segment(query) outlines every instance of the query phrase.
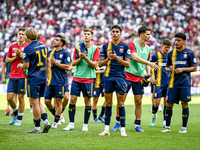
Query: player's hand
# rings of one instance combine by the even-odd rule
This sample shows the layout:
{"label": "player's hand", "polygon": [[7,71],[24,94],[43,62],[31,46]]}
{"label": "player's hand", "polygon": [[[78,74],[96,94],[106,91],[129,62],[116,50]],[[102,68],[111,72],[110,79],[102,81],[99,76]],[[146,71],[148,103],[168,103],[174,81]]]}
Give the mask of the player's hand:
{"label": "player's hand", "polygon": [[49,80],[47,78],[46,82],[46,86],[49,86]]}
{"label": "player's hand", "polygon": [[159,69],[159,65],[158,67],[157,62],[150,62],[150,64],[149,64],[154,70],[158,70]]}
{"label": "player's hand", "polygon": [[174,71],[174,66],[169,66],[169,71]]}
{"label": "player's hand", "polygon": [[86,57],[87,57],[87,53],[85,52],[86,53],[79,52],[79,56],[82,60],[83,59]]}
{"label": "player's hand", "polygon": [[51,66],[52,66],[56,63],[56,59],[54,57],[52,58],[51,58],[50,62],[51,60]]}
{"label": "player's hand", "polygon": [[108,55],[109,60],[110,59],[117,59],[117,56],[115,51],[113,51],[113,55],[111,51]]}
{"label": "player's hand", "polygon": [[22,65],[24,64],[20,63],[17,65],[17,69],[23,68],[22,67]]}
{"label": "player's hand", "polygon": [[151,76],[150,80],[153,85],[156,85],[157,84],[157,80],[152,77]]}
{"label": "player's hand", "polygon": [[183,69],[182,68],[178,68],[174,70],[176,74],[182,73],[183,71]]}
{"label": "player's hand", "polygon": [[14,49],[17,57],[20,57],[21,53],[22,52],[18,49],[16,48]]}
{"label": "player's hand", "polygon": [[74,68],[73,67],[71,64],[68,69],[68,71],[70,71]]}
{"label": "player's hand", "polygon": [[6,84],[6,79],[4,78],[2,78],[2,83],[5,84]]}

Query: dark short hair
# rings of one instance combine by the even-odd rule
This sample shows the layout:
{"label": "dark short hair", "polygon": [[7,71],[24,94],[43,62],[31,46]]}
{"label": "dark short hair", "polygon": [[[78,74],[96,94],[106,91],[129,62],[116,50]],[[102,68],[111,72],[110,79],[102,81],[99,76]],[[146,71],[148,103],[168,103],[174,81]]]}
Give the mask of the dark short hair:
{"label": "dark short hair", "polygon": [[174,37],[183,38],[181,39],[186,40],[186,35],[183,33],[176,33]]}
{"label": "dark short hair", "polygon": [[111,29],[111,30],[115,28],[120,30],[120,32],[122,32],[122,28],[118,25],[113,25]]}
{"label": "dark short hair", "polygon": [[141,33],[146,33],[146,31],[151,31],[151,29],[146,26],[143,26],[139,28],[138,31],[139,37]]}
{"label": "dark short hair", "polygon": [[172,42],[168,39],[164,39],[162,45],[165,45],[172,46]]}
{"label": "dark short hair", "polygon": [[96,46],[103,45],[103,43],[97,43]]}
{"label": "dark short hair", "polygon": [[55,36],[61,38],[61,42],[63,43],[62,45],[63,47],[66,43],[66,40],[64,36],[60,34],[58,34]]}
{"label": "dark short hair", "polygon": [[87,28],[88,29],[84,29],[84,32],[91,32],[92,36],[93,35],[93,31],[91,29]]}
{"label": "dark short hair", "polygon": [[18,33],[19,31],[23,31],[23,32],[27,29],[25,27],[21,27],[18,29]]}

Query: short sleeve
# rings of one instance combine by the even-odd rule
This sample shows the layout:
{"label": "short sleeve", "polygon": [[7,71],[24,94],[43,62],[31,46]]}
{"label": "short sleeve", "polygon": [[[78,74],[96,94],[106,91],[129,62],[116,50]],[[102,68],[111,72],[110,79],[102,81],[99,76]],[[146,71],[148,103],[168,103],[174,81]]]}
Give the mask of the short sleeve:
{"label": "short sleeve", "polygon": [[8,52],[6,56],[10,58],[12,57],[12,46],[10,46]]}
{"label": "short sleeve", "polygon": [[129,45],[127,44],[125,47],[125,58],[131,58],[131,53]]}
{"label": "short sleeve", "polygon": [[77,52],[75,51],[77,51],[75,47],[74,50],[73,59],[77,59]]}
{"label": "short sleeve", "polygon": [[158,54],[155,54],[151,57],[150,62],[157,62],[157,58],[156,55]]}
{"label": "short sleeve", "polygon": [[107,57],[106,54],[106,49],[107,49],[106,45],[103,45],[102,49],[100,53],[100,57],[102,57],[106,58]]}
{"label": "short sleeve", "polygon": [[99,58],[99,48],[97,47],[93,56],[93,61],[97,60],[98,62]]}
{"label": "short sleeve", "polygon": [[136,53],[136,51],[134,42],[129,42],[128,44],[130,48],[130,52],[132,53]]}
{"label": "short sleeve", "polygon": [[69,52],[67,52],[64,59],[64,63],[66,64],[70,64],[72,61],[71,56]]}
{"label": "short sleeve", "polygon": [[24,62],[29,62],[30,60],[28,56],[27,49],[28,48],[24,48],[23,59]]}
{"label": "short sleeve", "polygon": [[197,66],[197,61],[194,53],[192,52],[190,55],[188,64],[190,68],[192,66]]}
{"label": "short sleeve", "polygon": [[167,62],[166,66],[171,66],[172,64],[171,57],[170,59],[170,54],[173,54],[171,53],[169,54],[168,54],[167,58]]}

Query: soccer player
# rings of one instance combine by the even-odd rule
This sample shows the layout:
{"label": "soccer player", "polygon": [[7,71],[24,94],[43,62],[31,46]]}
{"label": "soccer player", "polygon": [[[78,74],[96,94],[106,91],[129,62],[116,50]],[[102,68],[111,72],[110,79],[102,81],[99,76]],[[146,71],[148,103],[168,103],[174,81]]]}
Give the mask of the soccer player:
{"label": "soccer player", "polygon": [[169,84],[169,88],[167,94],[167,100],[166,121],[166,125],[165,129],[160,132],[170,132],[170,126],[172,114],[172,110],[174,103],[179,104],[179,100],[181,100],[182,108],[182,129],[178,132],[181,133],[185,133],[187,132],[186,128],[188,120],[189,114],[188,102],[191,101],[191,94],[190,90],[191,86],[191,77],[190,72],[196,71],[197,69],[197,65],[195,56],[193,52],[185,47],[186,37],[186,35],[182,33],[179,33],[175,34],[175,46],[176,48],[168,53],[167,64],[166,70],[171,72],[171,74]]}
{"label": "soccer player", "polygon": [[100,55],[101,59],[101,60],[99,64],[100,67],[106,65],[106,69],[104,77],[104,83],[103,88],[106,102],[105,119],[105,127],[103,132],[98,135],[110,135],[109,130],[111,116],[112,110],[112,100],[113,92],[116,91],[117,97],[117,102],[119,110],[119,115],[121,122],[121,136],[127,136],[125,129],[125,107],[124,109],[125,94],[127,89],[126,80],[125,81],[126,77],[124,70],[125,67],[129,68],[130,64],[130,57],[131,59],[130,53],[130,49],[128,45],[120,41],[120,38],[122,34],[122,30],[120,26],[116,25],[113,25],[111,29],[112,42],[108,43],[104,45]]}
{"label": "soccer player", "polygon": [[166,96],[169,82],[170,74],[170,73],[166,71],[165,67],[167,62],[167,55],[169,51],[171,46],[172,46],[172,42],[168,39],[164,39],[163,42],[162,46],[161,51],[155,54],[151,57],[151,62],[157,62],[159,69],[155,71],[153,69],[152,72],[151,82],[155,85],[154,88],[154,102],[152,106],[152,113],[153,115],[151,121],[151,126],[154,127],[156,122],[157,113],[159,105],[161,101],[161,97],[165,98],[164,99],[164,104],[163,119],[163,127],[167,126],[166,125],[166,119],[165,115],[166,109]]}
{"label": "soccer player", "polygon": [[77,101],[77,97],[81,95],[80,94],[81,90],[84,98],[85,105],[84,122],[82,129],[82,131],[88,131],[88,123],[91,111],[91,99],[93,91],[93,86],[94,78],[96,78],[95,69],[97,65],[99,58],[99,51],[98,47],[90,43],[93,36],[93,31],[89,29],[84,29],[84,34],[83,39],[84,37],[84,42],[77,45],[75,47],[73,58],[72,65],[75,66],[75,71],[71,87],[71,91],[70,95],[71,95],[69,107],[69,116],[70,122],[67,126],[67,127],[62,129],[65,131],[72,130],[74,130],[74,120],[76,107],[75,105]]}
{"label": "soccer player", "polygon": [[51,126],[47,118],[47,114],[45,113],[45,109],[43,105],[41,104],[40,99],[40,98],[44,96],[44,94],[46,83],[48,86],[47,73],[48,75],[50,65],[47,65],[47,57],[48,53],[47,52],[48,48],[43,44],[38,41],[37,42],[38,33],[37,35],[37,30],[34,28],[31,27],[27,28],[24,34],[26,35],[27,39],[30,44],[24,50],[24,60],[23,64],[18,64],[18,69],[22,68],[23,69],[28,69],[28,81],[27,79],[28,88],[27,95],[30,99],[30,101],[32,105],[33,111],[33,115],[34,119],[33,119],[35,126],[35,128],[25,133],[39,133],[41,132],[40,121],[41,123],[40,115],[44,122],[44,124],[43,133],[47,133],[49,129]]}
{"label": "soccer player", "polygon": [[[3,58],[2,71],[2,82],[3,84],[7,84],[8,86],[10,73],[11,71],[11,67],[12,63],[6,63],[6,58],[7,52],[6,52]],[[8,116],[9,116],[10,108],[9,102],[7,102],[7,108],[5,112],[5,115]],[[17,104],[17,95],[15,94],[13,98],[16,104]],[[12,44],[16,43],[18,42],[13,41]]]}
{"label": "soccer player", "polygon": [[[13,110],[13,116],[9,123],[11,125],[15,123],[15,126],[21,126],[21,121],[23,117],[24,109],[25,108],[24,97],[26,90],[26,75],[23,69],[17,69],[17,65],[23,60],[23,56],[22,54],[24,50],[24,49],[28,44],[25,40],[26,38],[24,34],[25,28],[22,27],[18,29],[17,37],[18,39],[17,43],[12,44],[9,48],[9,50],[6,56],[6,63],[12,63],[11,69],[8,86],[7,91],[7,99],[10,105]],[[19,106],[17,110],[17,106],[14,100],[13,99],[15,94],[18,94]]]}
{"label": "soccer player", "polygon": [[[67,50],[63,49],[64,44],[65,46],[66,41],[64,36],[60,34],[57,34],[55,38],[53,43],[54,49],[50,51],[49,52],[49,57],[51,64],[51,68],[49,78],[49,86],[46,87],[45,92],[45,103],[50,112],[54,115],[54,123],[53,123],[51,128],[57,128],[57,124],[60,119],[60,118],[62,111],[62,99],[65,91],[64,91],[67,75],[67,70],[71,70],[72,67],[70,63],[71,63],[71,58],[70,54]],[[55,97],[57,107],[56,111],[55,108],[51,102],[52,97]]]}
{"label": "soccer player", "polygon": [[[129,42],[129,44],[131,52],[131,57],[130,66],[129,68],[125,68],[126,78],[126,82],[128,86],[127,92],[127,94],[130,89],[132,86],[134,96],[135,108],[135,116],[136,118],[134,124],[135,122],[135,131],[140,132],[145,132],[141,129],[140,125],[141,123],[142,105],[142,99],[144,92],[144,88],[142,84],[141,85],[141,80],[142,80],[144,76],[144,72],[145,66],[148,65],[152,67],[154,69],[158,69],[159,67],[154,63],[149,61],[150,57],[150,48],[145,42],[149,41],[150,37],[150,33],[151,29],[146,26],[143,26],[138,29],[139,39],[134,41]],[[147,67],[147,72],[150,73],[150,68]]]}
{"label": "soccer player", "polygon": [[[103,78],[105,70],[105,67],[104,66],[100,68],[98,65],[96,71],[96,76],[97,76],[95,80],[94,79],[93,94],[93,101],[92,108],[94,120],[92,121],[95,123],[99,123],[98,119],[102,122],[105,123],[105,120],[103,116],[105,112],[106,102],[103,103],[102,109],[100,114],[98,118],[97,120],[97,103],[100,95],[100,93],[102,97],[104,96],[103,89]],[[99,51],[103,50],[102,49],[103,44],[102,43],[98,43],[96,46],[98,47]]]}

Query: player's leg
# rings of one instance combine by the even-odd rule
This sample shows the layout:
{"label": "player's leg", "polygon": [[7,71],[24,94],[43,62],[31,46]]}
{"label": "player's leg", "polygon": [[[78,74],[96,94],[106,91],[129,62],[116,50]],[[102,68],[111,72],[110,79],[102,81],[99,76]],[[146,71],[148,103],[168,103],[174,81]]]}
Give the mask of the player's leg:
{"label": "player's leg", "polygon": [[141,82],[132,82],[132,87],[134,96],[135,110],[135,116],[136,118],[134,124],[135,122],[135,131],[140,132],[145,132],[141,129],[140,125],[141,123],[142,107],[142,99],[144,92],[144,88],[141,84]]}
{"label": "player's leg", "polygon": [[105,120],[103,116],[105,114],[106,102],[107,101],[104,101],[101,111],[101,112],[98,118],[102,123],[105,123]]}
{"label": "player's leg", "polygon": [[165,129],[160,132],[170,132],[171,116],[172,118],[173,111],[172,111],[174,103],[177,103],[178,105],[180,97],[179,98],[179,94],[178,96],[179,92],[177,88],[169,88],[167,92],[166,105],[167,106],[166,111],[166,115],[165,113],[166,119],[166,125]]}
{"label": "player's leg", "polygon": [[[9,116],[10,108],[9,102],[7,100],[7,107],[5,113],[6,116]],[[6,83],[8,87],[9,79],[6,79]]]}
{"label": "player's leg", "polygon": [[114,78],[104,78],[104,82],[103,87],[104,95],[106,103],[105,116],[105,127],[103,132],[97,135],[110,135],[109,131],[110,123],[112,112],[112,103],[113,93],[115,90],[115,88],[116,82]]}
{"label": "player's leg", "polygon": [[68,112],[69,116],[69,119],[70,121],[66,128],[63,128],[63,132],[64,131],[74,130],[75,126],[74,128],[74,120],[76,109],[76,107],[77,97],[80,96],[81,87],[81,83],[77,82],[73,80],[72,82],[71,89],[70,97],[69,108]]}
{"label": "player's leg", "polygon": [[69,89],[67,92],[66,90],[63,98],[62,109],[61,118],[60,116],[61,119],[59,120],[63,123],[65,123],[65,119],[63,115],[63,113],[68,103],[69,99]]}
{"label": "player's leg", "polygon": [[116,121],[115,125],[112,129],[112,131],[118,131],[118,130],[120,126],[120,121],[119,110],[118,106],[119,107],[117,104],[116,109]]}
{"label": "player's leg", "polygon": [[162,127],[165,128],[166,126],[166,114],[165,116],[167,107],[166,104],[166,97],[163,97],[163,102],[164,106],[163,113],[163,123]]}
{"label": "player's leg", "polygon": [[109,130],[110,123],[112,112],[112,101],[113,93],[104,93],[106,103],[105,116],[105,127],[103,132],[98,135],[110,135]]}
{"label": "player's leg", "polygon": [[15,93],[17,93],[17,84],[16,80],[11,78],[9,81],[7,91],[7,100],[11,107],[13,112],[13,116],[9,123],[10,125],[14,124],[16,120],[18,115],[18,111],[16,103],[13,98],[14,98]]}
{"label": "player's leg", "polygon": [[94,119],[93,122],[95,123],[99,123],[99,122],[97,118],[97,104],[99,97],[93,97],[93,99],[92,110]]}
{"label": "player's leg", "polygon": [[55,86],[49,85],[50,86],[46,86],[45,91],[45,95],[44,93],[45,97],[45,104],[50,112],[51,112],[54,117],[55,115],[56,110],[54,105],[52,105],[51,101],[53,96],[54,98],[55,95]]}
{"label": "player's leg", "polygon": [[30,100],[29,98],[30,109],[30,113],[32,113],[32,105],[30,101]]}
{"label": "player's leg", "polygon": [[25,107],[24,96],[23,94],[18,94],[19,105],[18,108],[18,116],[16,121],[15,126],[21,126],[21,120],[22,120]]}
{"label": "player's leg", "polygon": [[181,88],[183,89],[180,89],[180,93],[179,93],[181,96],[182,112],[182,129],[178,132],[181,133],[187,133],[187,130],[186,129],[189,115],[189,111],[188,102],[191,101],[191,96],[190,89],[185,88]]}
{"label": "player's leg", "polygon": [[17,90],[18,98],[19,102],[18,111],[18,116],[16,121],[15,126],[21,126],[21,120],[22,120],[25,107],[25,105],[24,96],[26,92],[27,80],[26,78],[21,78],[23,79],[16,79],[18,80],[17,87],[18,85]]}
{"label": "player's leg", "polygon": [[157,114],[158,109],[160,101],[161,101],[161,98],[156,98],[155,97],[154,102],[152,106],[152,113],[153,115],[151,121],[151,126],[154,127],[156,122]]}
{"label": "player's leg", "polygon": [[83,126],[82,131],[88,131],[88,122],[90,117],[91,111],[91,98],[93,95],[93,83],[81,83],[81,87],[84,99],[85,105],[84,119],[84,123]]}
{"label": "player's leg", "polygon": [[125,110],[124,103],[126,96],[125,98],[125,93],[120,94],[120,93],[117,92],[117,105],[118,107],[120,120],[121,128],[120,133],[121,131],[121,136],[127,136],[125,129],[125,120],[126,116],[125,118],[126,114],[125,116]]}
{"label": "player's leg", "polygon": [[57,106],[55,114],[54,123],[52,124],[52,128],[57,128],[58,120],[59,122],[62,111],[62,99],[60,98],[55,98],[55,102]]}

